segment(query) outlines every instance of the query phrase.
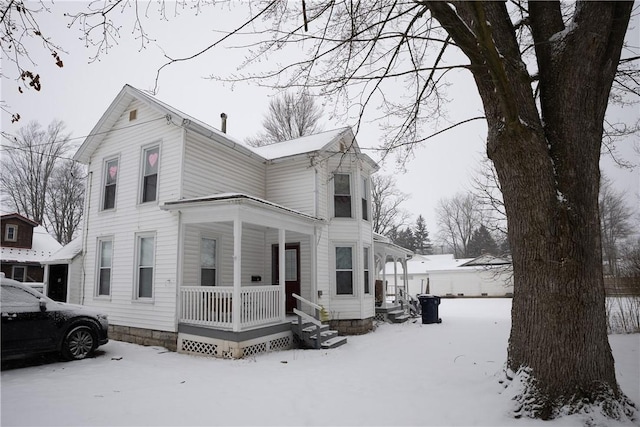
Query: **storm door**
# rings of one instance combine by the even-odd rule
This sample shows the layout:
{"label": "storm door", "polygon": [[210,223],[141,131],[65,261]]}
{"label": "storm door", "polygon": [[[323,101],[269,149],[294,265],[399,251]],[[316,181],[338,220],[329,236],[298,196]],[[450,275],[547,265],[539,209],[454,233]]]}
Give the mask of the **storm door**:
{"label": "storm door", "polygon": [[[300,295],[300,243],[289,243],[285,245],[285,290],[286,296],[285,307],[287,313],[293,313],[293,308],[297,308],[297,300],[291,295],[294,293]],[[273,245],[272,250],[272,284],[279,284],[279,245]]]}

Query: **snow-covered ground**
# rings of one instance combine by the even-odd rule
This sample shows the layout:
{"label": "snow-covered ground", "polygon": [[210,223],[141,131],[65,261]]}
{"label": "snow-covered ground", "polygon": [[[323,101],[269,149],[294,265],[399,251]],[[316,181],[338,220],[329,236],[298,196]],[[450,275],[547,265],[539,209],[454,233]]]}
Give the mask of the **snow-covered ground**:
{"label": "snow-covered ground", "polygon": [[[399,325],[381,324],[373,334],[349,337],[347,345],[328,351],[294,350],[271,353],[242,360],[224,360],[178,354],[156,347],[145,347],[114,341],[104,346],[95,358],[69,363],[52,363],[4,370],[1,375],[1,426],[26,425],[54,426],[223,425],[341,425],[533,426],[580,426],[582,421],[575,416],[544,423],[528,419],[516,420],[509,415],[510,403],[498,381],[506,357],[511,301],[507,299],[443,299],[440,306],[441,324],[422,325],[420,320]],[[623,390],[636,404],[640,403],[640,334],[609,336],[615,358],[617,378]],[[609,426],[634,425],[609,422]]]}

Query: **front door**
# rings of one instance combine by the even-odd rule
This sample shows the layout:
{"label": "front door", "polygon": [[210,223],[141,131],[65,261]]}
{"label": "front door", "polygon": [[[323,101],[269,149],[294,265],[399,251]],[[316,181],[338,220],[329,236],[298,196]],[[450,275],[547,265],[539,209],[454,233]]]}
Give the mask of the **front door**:
{"label": "front door", "polygon": [[66,302],[67,300],[67,288],[68,264],[60,264],[58,265],[50,265],[49,270],[49,277],[47,291],[47,296],[55,301]]}
{"label": "front door", "polygon": [[[297,308],[297,300],[291,295],[294,293],[300,295],[300,243],[287,243],[285,246],[285,292],[286,296],[285,307],[287,313],[293,313],[293,308]],[[273,245],[272,250],[272,283],[279,284],[279,249],[278,245]]]}

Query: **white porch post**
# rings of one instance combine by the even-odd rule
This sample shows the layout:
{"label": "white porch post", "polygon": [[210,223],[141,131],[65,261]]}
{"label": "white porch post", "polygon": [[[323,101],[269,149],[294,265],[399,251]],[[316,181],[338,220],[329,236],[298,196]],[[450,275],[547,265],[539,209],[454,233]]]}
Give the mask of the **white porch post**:
{"label": "white porch post", "polygon": [[383,273],[382,277],[383,281],[382,286],[383,298],[382,303],[382,307],[385,308],[387,307],[386,293],[387,289],[386,278],[386,268],[387,256],[386,251],[383,250],[383,254],[382,252],[383,258]]}
{"label": "white porch post", "polygon": [[394,292],[396,303],[398,300],[397,296],[398,294],[398,284],[397,275],[398,277],[397,270],[397,257],[395,256],[393,257],[394,275]]}
{"label": "white porch post", "polygon": [[280,306],[281,320],[285,321],[284,320],[286,315],[285,310],[286,309],[285,304],[286,299],[285,276],[286,278],[285,271],[285,230],[280,228],[278,231],[278,240],[279,244],[278,248],[279,254],[278,253],[279,269],[279,277],[278,277],[281,296],[280,302]]}
{"label": "white porch post", "polygon": [[241,254],[242,232],[242,221],[235,217],[233,224],[233,236],[234,240],[233,261],[233,288],[232,311],[232,325],[233,331],[240,331],[241,309]]}

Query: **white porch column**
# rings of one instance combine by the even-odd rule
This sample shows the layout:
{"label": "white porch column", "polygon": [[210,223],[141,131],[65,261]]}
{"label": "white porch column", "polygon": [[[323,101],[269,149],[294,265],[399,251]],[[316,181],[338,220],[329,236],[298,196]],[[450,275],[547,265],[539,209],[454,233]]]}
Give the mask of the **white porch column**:
{"label": "white porch column", "polygon": [[285,261],[285,229],[278,229],[278,240],[279,244],[278,248],[279,254],[278,253],[279,269],[279,277],[278,277],[281,296],[280,304],[281,320],[285,321],[284,320],[286,315],[285,310],[286,293],[285,280],[286,276],[285,271],[286,266]]}
{"label": "white porch column", "polygon": [[241,289],[241,254],[242,232],[242,221],[235,217],[233,224],[233,237],[234,241],[233,260],[233,289],[232,312],[232,323],[233,331],[240,331]]}
{"label": "white porch column", "polygon": [[382,307],[385,308],[387,307],[386,292],[386,268],[387,256],[386,251],[383,251],[382,255],[383,257],[383,261],[382,266],[383,264],[382,286],[383,296]]}
{"label": "white porch column", "polygon": [[398,277],[397,270],[397,257],[395,256],[393,257],[394,275],[394,292],[396,303],[398,299],[397,297],[398,293],[398,284],[397,275]]}

